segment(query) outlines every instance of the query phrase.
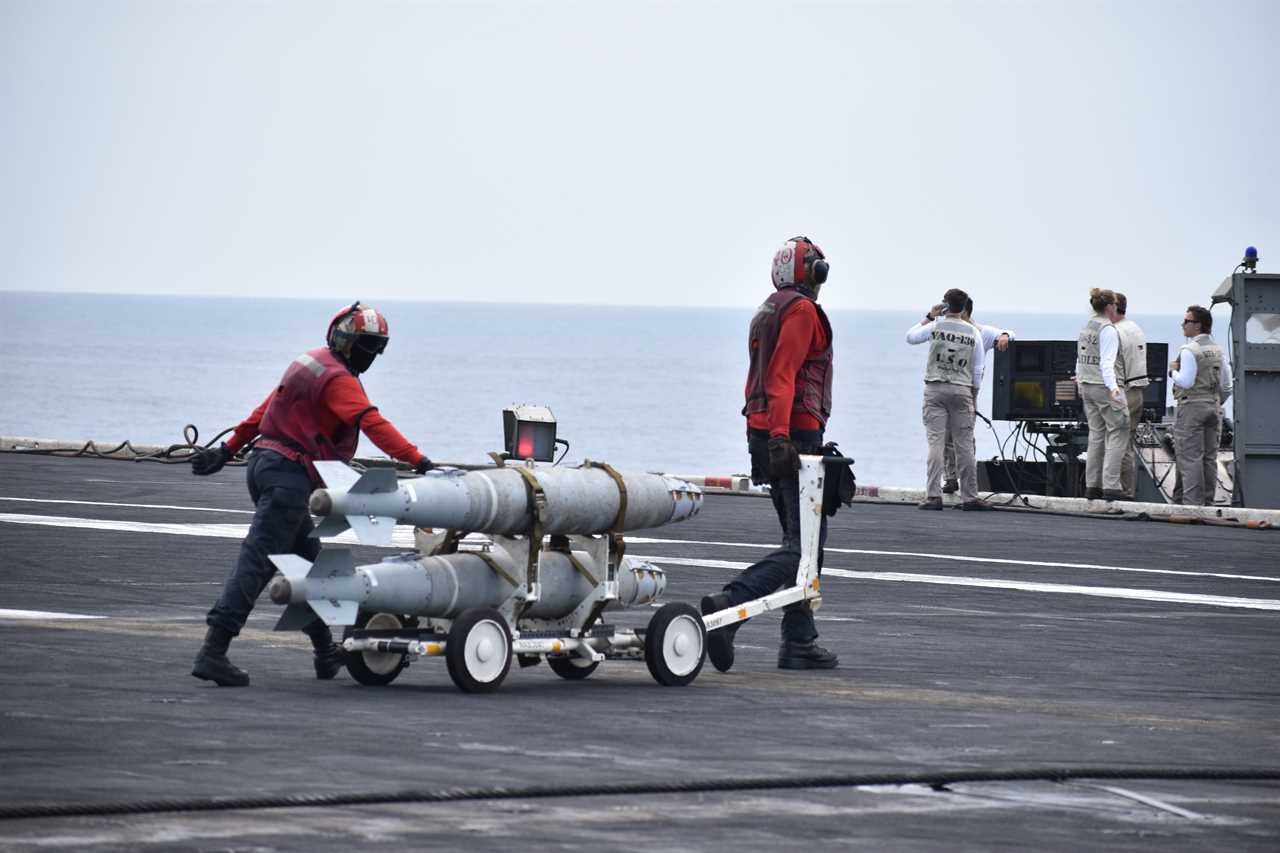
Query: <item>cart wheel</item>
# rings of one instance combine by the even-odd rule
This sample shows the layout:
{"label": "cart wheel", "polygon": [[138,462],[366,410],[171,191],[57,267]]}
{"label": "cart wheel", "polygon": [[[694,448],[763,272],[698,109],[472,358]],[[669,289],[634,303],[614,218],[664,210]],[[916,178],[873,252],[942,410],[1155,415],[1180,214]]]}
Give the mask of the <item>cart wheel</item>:
{"label": "cart wheel", "polygon": [[448,633],[445,656],[449,674],[458,688],[465,692],[492,692],[501,684],[509,671],[512,659],[512,643],[510,631],[504,618],[497,610],[486,608],[475,608],[464,611],[453,623]]}
{"label": "cart wheel", "polygon": [[705,656],[705,630],[701,615],[695,608],[685,603],[673,602],[662,606],[652,618],[645,633],[645,660],[650,672],[659,683],[665,686],[685,686],[694,680],[702,667]]}
{"label": "cart wheel", "polygon": [[[351,677],[359,683],[366,686],[384,686],[392,682],[408,665],[407,655],[384,652],[359,652],[346,655],[346,668]],[[358,618],[355,627],[371,630],[397,630],[404,627],[400,617],[389,613],[374,613],[362,612]],[[348,628],[344,633],[344,639],[353,632]]]}
{"label": "cart wheel", "polygon": [[599,662],[574,655],[566,656],[549,656],[546,661],[553,672],[562,678],[568,680],[582,680],[591,675],[599,666]]}

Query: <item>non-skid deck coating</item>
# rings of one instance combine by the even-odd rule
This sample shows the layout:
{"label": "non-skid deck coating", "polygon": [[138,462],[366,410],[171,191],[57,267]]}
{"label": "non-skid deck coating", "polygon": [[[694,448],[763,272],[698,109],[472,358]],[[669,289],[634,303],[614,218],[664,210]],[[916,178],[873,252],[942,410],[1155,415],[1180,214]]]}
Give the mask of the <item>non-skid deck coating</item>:
{"label": "non-skid deck coating", "polygon": [[[459,694],[441,661],[419,661],[385,690],[313,679],[305,639],[269,632],[280,611],[264,597],[231,654],[254,678],[250,689],[218,689],[188,676],[206,612],[234,559],[248,507],[241,468],[200,480],[183,467],[0,454],[0,805],[378,792],[412,789],[949,770],[1158,765],[1180,768],[1280,767],[1280,533],[1016,513],[929,513],[902,506],[855,505],[832,520],[818,628],[842,664],[831,673],[776,670],[777,617],[761,617],[740,630],[736,669],[724,675],[707,666],[691,687],[662,689],[639,663],[608,662],[584,682],[564,682],[544,665],[512,672],[497,694]],[[1280,784],[1137,781],[961,784],[944,791],[912,786],[392,805],[0,821],[0,849],[571,849],[618,850],[827,848],[862,844],[871,849],[1280,848]],[[634,536],[629,553],[650,556],[670,573],[667,599],[695,602],[766,551],[778,533],[768,500],[709,495],[698,519]],[[627,611],[612,622],[640,626],[651,611]],[[358,548],[357,559],[370,563],[389,552]]]}

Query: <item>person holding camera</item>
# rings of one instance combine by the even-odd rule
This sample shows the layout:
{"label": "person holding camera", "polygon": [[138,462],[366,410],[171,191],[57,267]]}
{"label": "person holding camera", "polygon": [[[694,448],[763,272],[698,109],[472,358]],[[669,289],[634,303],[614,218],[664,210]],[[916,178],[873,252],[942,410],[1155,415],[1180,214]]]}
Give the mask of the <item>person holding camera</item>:
{"label": "person holding camera", "polygon": [[[994,326],[975,323],[972,319],[974,304],[971,296],[966,302],[966,306],[961,316],[967,322],[973,324],[980,334],[984,356],[994,349],[1002,352],[1007,350],[1009,345],[1016,337],[1013,331]],[[959,490],[959,485],[954,444],[949,434],[944,449],[944,484],[942,488],[942,494],[953,494]],[[976,431],[976,404],[983,378],[978,377],[973,390],[975,409],[975,433]],[[934,306],[941,310],[946,306]]]}
{"label": "person holding camera", "polygon": [[925,500],[918,505],[922,510],[941,510],[945,446],[949,440],[955,449],[958,481],[962,500],[961,508],[966,511],[991,509],[990,505],[978,498],[974,438],[975,396],[985,365],[985,349],[980,331],[962,317],[970,297],[962,290],[953,287],[944,294],[942,303],[932,307],[921,322],[907,331],[906,340],[909,345],[930,344],[925,373],[922,414],[928,445]]}

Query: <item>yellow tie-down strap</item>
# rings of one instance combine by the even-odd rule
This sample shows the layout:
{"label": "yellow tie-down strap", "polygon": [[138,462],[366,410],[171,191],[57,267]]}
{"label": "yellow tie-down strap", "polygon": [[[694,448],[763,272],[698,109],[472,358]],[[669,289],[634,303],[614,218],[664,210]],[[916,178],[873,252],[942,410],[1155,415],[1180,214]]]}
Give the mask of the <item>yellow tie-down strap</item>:
{"label": "yellow tie-down strap", "polygon": [[542,545],[544,514],[546,503],[545,491],[532,471],[524,466],[511,466],[519,472],[526,484],[529,509],[534,519],[529,534],[529,544],[526,576],[530,590],[538,583],[538,560]]}
{"label": "yellow tie-down strap", "polygon": [[474,551],[469,552],[481,559],[497,574],[511,585],[514,589],[519,589],[521,585],[511,574],[506,571],[492,555],[482,551]]}
{"label": "yellow tie-down strap", "polygon": [[583,465],[601,469],[613,479],[619,491],[619,507],[613,523],[610,529],[610,535],[621,533],[627,509],[627,492],[625,480],[619,472],[607,463],[587,460]]}
{"label": "yellow tie-down strap", "polygon": [[586,579],[593,587],[599,584],[598,579],[573,555],[572,551],[567,550],[563,552],[574,569]]}

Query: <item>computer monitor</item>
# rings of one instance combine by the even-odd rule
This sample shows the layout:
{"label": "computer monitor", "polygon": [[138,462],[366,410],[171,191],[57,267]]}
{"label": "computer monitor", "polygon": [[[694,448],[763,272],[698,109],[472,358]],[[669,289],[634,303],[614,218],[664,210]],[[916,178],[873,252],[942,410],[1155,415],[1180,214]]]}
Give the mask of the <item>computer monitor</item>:
{"label": "computer monitor", "polygon": [[[999,420],[1083,421],[1085,416],[1074,378],[1077,341],[1018,341],[1011,343],[1006,351],[994,350],[992,418]],[[1161,421],[1165,413],[1167,386],[1167,343],[1150,343],[1146,345],[1147,367],[1150,383],[1144,390],[1142,421]]]}

